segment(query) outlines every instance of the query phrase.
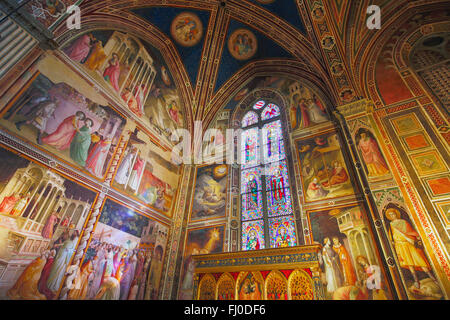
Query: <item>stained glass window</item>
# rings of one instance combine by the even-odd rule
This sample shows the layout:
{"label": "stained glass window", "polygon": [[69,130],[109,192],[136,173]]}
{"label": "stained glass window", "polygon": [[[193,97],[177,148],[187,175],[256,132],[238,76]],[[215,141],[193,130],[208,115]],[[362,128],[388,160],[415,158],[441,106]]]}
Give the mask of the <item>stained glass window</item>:
{"label": "stained glass window", "polygon": [[265,104],[265,101],[261,100],[257,102],[256,102],[253,107],[253,109],[258,110],[262,108]]}
{"label": "stained glass window", "polygon": [[280,118],[280,108],[274,104],[260,100],[254,104],[252,108],[257,111],[251,111],[244,116],[242,123],[243,130],[241,138],[241,191],[242,250],[254,250],[271,247],[293,246],[297,244],[293,213],[288,170],[286,159],[282,125]]}
{"label": "stained glass window", "polygon": [[270,243],[270,247],[274,248],[283,247],[293,246],[297,245],[295,227],[293,216],[289,215],[290,216],[285,216],[273,218],[269,219],[269,229]]}
{"label": "stained glass window", "polygon": [[260,154],[259,147],[259,130],[256,126],[252,128],[247,130],[242,134],[241,139],[241,163],[244,168],[247,168],[257,166],[259,163]]}
{"label": "stained glass window", "polygon": [[256,250],[265,248],[264,225],[264,220],[257,220],[255,221],[247,222],[243,222],[242,227],[242,249],[246,251],[249,250]]}
{"label": "stained glass window", "polygon": [[247,127],[251,125],[256,124],[258,121],[258,115],[254,112],[250,111],[252,112],[248,112],[244,117],[242,121],[242,127]]}
{"label": "stained glass window", "polygon": [[269,104],[263,109],[262,116],[262,121],[274,118],[280,116],[280,111],[278,106],[274,104]]}

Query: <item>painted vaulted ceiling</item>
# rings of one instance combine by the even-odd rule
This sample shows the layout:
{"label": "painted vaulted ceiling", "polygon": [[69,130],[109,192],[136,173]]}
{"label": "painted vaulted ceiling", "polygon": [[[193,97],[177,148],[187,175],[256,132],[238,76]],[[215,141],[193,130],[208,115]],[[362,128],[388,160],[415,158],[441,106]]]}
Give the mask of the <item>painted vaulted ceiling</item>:
{"label": "painted vaulted ceiling", "polygon": [[[412,18],[416,11],[426,7],[436,11],[449,1],[441,0],[420,1],[416,0],[364,0],[358,1],[340,0],[121,0],[61,0],[67,5],[75,3],[81,7],[82,30],[68,30],[63,19],[41,21],[53,34],[55,40],[61,47],[82,33],[98,29],[118,30],[132,34],[155,47],[163,58],[179,91],[188,126],[192,128],[194,120],[204,120],[207,126],[218,112],[230,103],[231,98],[256,78],[266,76],[286,76],[307,81],[317,88],[332,105],[343,105],[368,94],[365,82],[367,61],[396,25]],[[367,6],[377,4],[383,12],[381,31],[371,30],[366,27]],[[39,10],[34,9],[33,14],[39,15]]]}

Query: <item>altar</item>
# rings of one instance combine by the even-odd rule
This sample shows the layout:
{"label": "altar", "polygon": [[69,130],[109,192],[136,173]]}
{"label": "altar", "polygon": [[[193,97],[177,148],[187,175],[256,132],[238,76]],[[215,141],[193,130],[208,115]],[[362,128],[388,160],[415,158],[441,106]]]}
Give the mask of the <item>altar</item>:
{"label": "altar", "polygon": [[193,298],[197,300],[325,300],[321,278],[321,270],[319,264],[319,253],[321,249],[321,245],[306,245],[301,246],[250,251],[231,252],[215,254],[195,255],[193,257],[195,267],[194,272]]}

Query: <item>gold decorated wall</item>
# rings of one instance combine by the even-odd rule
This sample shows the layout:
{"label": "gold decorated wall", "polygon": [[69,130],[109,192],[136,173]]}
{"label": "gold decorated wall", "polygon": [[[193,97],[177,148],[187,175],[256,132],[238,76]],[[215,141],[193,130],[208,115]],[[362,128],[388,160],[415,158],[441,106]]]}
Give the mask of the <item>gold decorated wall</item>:
{"label": "gold decorated wall", "polygon": [[[388,1],[277,0],[271,3],[255,0],[226,0],[78,1],[82,16],[80,28],[67,28],[65,10],[75,1],[59,0],[57,5],[35,0],[18,9],[13,0],[6,0],[0,7],[0,217],[0,299],[402,299],[449,299],[450,290],[449,245],[450,209],[448,70],[449,58],[448,9],[443,0],[422,2]],[[261,99],[280,108],[297,250],[314,247],[314,265],[224,266],[221,262],[243,253],[241,166],[225,161],[225,152],[236,149],[236,137],[226,136],[225,129],[241,129],[244,115]],[[380,5],[383,17],[380,30],[366,27],[366,8],[372,4]],[[286,248],[251,253],[257,256],[292,255]],[[180,146],[194,152],[185,158],[172,151]],[[254,294],[241,290],[244,283],[256,284]],[[202,263],[215,266],[202,271]]]}

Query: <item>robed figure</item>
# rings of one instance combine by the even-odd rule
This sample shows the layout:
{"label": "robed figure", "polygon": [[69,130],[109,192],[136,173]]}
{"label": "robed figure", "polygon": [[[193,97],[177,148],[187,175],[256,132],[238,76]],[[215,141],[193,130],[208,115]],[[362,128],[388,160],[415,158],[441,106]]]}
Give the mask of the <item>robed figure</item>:
{"label": "robed figure", "polygon": [[389,171],[388,167],[379,148],[376,140],[372,137],[368,135],[366,131],[362,131],[360,135],[360,139],[358,143],[358,147],[360,151],[366,165],[369,176],[381,176],[387,174]]}

